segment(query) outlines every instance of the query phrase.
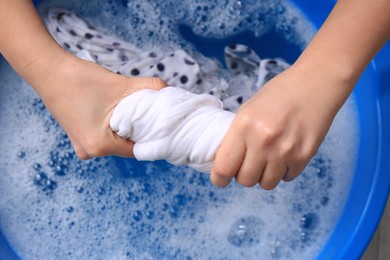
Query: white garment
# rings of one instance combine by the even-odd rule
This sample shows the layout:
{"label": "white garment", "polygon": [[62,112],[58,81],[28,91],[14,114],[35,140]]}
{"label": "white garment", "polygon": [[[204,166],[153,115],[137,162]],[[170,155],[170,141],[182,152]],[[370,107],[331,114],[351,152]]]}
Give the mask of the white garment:
{"label": "white garment", "polygon": [[135,141],[134,154],[138,160],[147,160],[151,161],[164,159],[175,165],[187,165],[201,172],[210,172],[214,161],[215,155],[235,115],[231,112],[222,109],[222,102],[213,96],[206,94],[194,94],[180,88],[172,87],[167,87],[159,91],[145,89],[134,93],[123,99],[116,107],[110,121],[110,127],[120,136]]}
{"label": "white garment", "polygon": [[[222,101],[212,95],[204,94],[193,94],[181,88],[173,87],[167,87],[159,91],[147,89],[138,91],[122,99],[116,107],[110,120],[110,128],[120,136],[135,142],[134,153],[136,159],[143,161],[166,160],[175,165],[187,165],[198,171],[209,173],[213,165],[215,155],[235,115],[234,113],[224,110]],[[91,54],[85,50],[76,53],[79,58],[95,62]]]}

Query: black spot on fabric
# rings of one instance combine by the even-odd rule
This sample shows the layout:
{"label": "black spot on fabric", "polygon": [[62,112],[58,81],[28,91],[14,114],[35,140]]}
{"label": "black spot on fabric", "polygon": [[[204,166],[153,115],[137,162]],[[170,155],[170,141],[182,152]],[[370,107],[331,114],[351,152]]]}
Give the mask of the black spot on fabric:
{"label": "black spot on fabric", "polygon": [[214,95],[214,91],[210,91],[209,93],[210,95]]}
{"label": "black spot on fabric", "polygon": [[74,30],[70,30],[69,33],[74,36],[77,36],[77,34]]}
{"label": "black spot on fabric", "polygon": [[160,63],[157,64],[157,69],[162,72],[162,70],[163,72],[165,68],[164,64]]}
{"label": "black spot on fabric", "polygon": [[197,85],[198,83],[198,85],[202,83],[202,79],[199,78],[196,82]]}
{"label": "black spot on fabric", "polygon": [[168,56],[172,57],[176,54],[174,53],[173,53]]}
{"label": "black spot on fabric", "polygon": [[67,50],[68,48],[69,50],[70,46],[68,43],[64,42],[63,45]]}
{"label": "black spot on fabric", "polygon": [[156,56],[158,55],[154,52],[150,52],[149,55],[149,57],[154,58],[158,57]]}
{"label": "black spot on fabric", "polygon": [[196,63],[192,61],[187,59],[184,59],[185,63],[185,64],[189,65],[193,65]]}
{"label": "black spot on fabric", "polygon": [[236,62],[232,62],[230,66],[231,69],[237,69],[238,68],[238,64]]}
{"label": "black spot on fabric", "polygon": [[136,76],[140,74],[140,71],[136,68],[135,68],[131,70],[131,75]]}
{"label": "black spot on fabric", "polygon": [[112,45],[116,47],[119,47],[120,45],[121,44],[117,42],[113,42]]}
{"label": "black spot on fabric", "polygon": [[120,75],[122,74],[118,71],[115,73]]}
{"label": "black spot on fabric", "polygon": [[234,50],[238,47],[237,46],[236,44],[232,44],[228,46],[230,47],[229,48]]}
{"label": "black spot on fabric", "polygon": [[240,96],[236,99],[239,104],[242,104],[243,100],[243,98],[244,97]]}
{"label": "black spot on fabric", "polygon": [[98,55],[93,55],[96,61],[97,59],[98,61]]}
{"label": "black spot on fabric", "polygon": [[173,73],[173,77],[176,77],[178,74],[179,73],[175,72]]}
{"label": "black spot on fabric", "polygon": [[150,65],[149,67],[151,70],[154,66],[155,65]]}
{"label": "black spot on fabric", "polygon": [[130,59],[122,52],[120,53],[118,54],[120,55],[118,55],[121,61],[127,61]]}
{"label": "black spot on fabric", "polygon": [[273,60],[271,60],[267,62],[266,66],[265,66],[268,71],[271,71],[278,67],[278,65],[277,61]]}
{"label": "black spot on fabric", "polygon": [[88,24],[88,28],[91,30],[96,30],[93,26],[89,25]]}
{"label": "black spot on fabric", "polygon": [[59,20],[63,19],[61,18],[66,14],[63,13],[61,13],[57,15],[57,19]]}
{"label": "black spot on fabric", "polygon": [[77,44],[76,47],[80,50],[84,49],[83,48],[80,44]]}
{"label": "black spot on fabric", "polygon": [[87,39],[92,39],[94,36],[93,35],[89,33],[85,33],[84,37]]}
{"label": "black spot on fabric", "polygon": [[188,81],[188,77],[185,75],[184,75],[180,77],[180,81],[182,84],[186,84]]}
{"label": "black spot on fabric", "polygon": [[61,32],[61,31],[57,26],[56,29],[57,32]]}
{"label": "black spot on fabric", "polygon": [[107,47],[106,50],[110,52],[114,52],[112,51],[115,49]]}

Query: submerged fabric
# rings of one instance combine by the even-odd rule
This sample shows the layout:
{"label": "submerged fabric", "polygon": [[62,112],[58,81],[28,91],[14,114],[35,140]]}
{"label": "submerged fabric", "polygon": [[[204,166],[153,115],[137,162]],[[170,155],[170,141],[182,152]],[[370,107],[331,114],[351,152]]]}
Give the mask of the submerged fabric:
{"label": "submerged fabric", "polygon": [[154,76],[159,77],[165,81],[171,86],[180,87],[198,94],[208,93],[222,100],[226,110],[235,111],[267,82],[275,76],[289,67],[287,63],[281,59],[262,59],[249,47],[239,44],[233,44],[225,47],[225,57],[226,69],[215,59],[204,57],[197,53],[195,60],[187,51],[180,49],[167,52],[160,50],[146,50],[124,41],[116,37],[106,35],[87,22],[71,12],[63,9],[51,9],[45,20],[47,28],[58,43],[65,49],[74,54],[83,49],[89,51],[97,63],[115,72],[128,76]]}
{"label": "submerged fabric", "polygon": [[[49,10],[46,25],[53,36],[62,47],[84,59],[95,62],[117,73],[129,76],[151,76],[160,77],[171,86],[160,91],[148,90],[141,90],[123,99],[114,110],[109,126],[119,135],[135,142],[134,151],[135,157],[139,160],[159,160],[164,159],[175,165],[187,165],[201,172],[210,172],[213,164],[216,152],[222,141],[235,115],[231,111],[235,112],[241,104],[272,78],[289,67],[287,63],[280,59],[260,59],[254,51],[245,45],[236,44],[225,47],[225,60],[230,77],[230,83],[218,76],[218,72],[222,66],[215,60],[203,58],[204,68],[184,50],[180,49],[167,54],[155,51],[145,51],[133,45],[111,36],[105,35],[72,12],[59,9]],[[252,91],[247,96],[240,94],[228,95],[229,84],[252,84],[244,87]]]}

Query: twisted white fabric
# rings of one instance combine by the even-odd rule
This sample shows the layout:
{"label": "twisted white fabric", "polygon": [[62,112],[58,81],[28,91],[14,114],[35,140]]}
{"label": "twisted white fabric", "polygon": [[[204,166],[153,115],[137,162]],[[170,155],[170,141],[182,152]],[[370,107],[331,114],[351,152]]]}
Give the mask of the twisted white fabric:
{"label": "twisted white fabric", "polygon": [[[187,165],[198,171],[209,173],[213,165],[215,155],[236,113],[223,110],[223,103],[217,98],[208,94],[193,94],[184,89],[175,87],[167,87],[159,91],[147,89],[138,91],[121,100],[114,110],[110,122],[110,128],[120,136],[132,140],[135,144],[133,152],[137,160],[143,161],[166,160],[175,165]],[[90,53],[84,49],[76,53],[79,58],[95,62]]]}
{"label": "twisted white fabric", "polygon": [[222,109],[222,101],[208,94],[194,94],[180,88],[172,87],[167,87],[159,91],[151,90],[142,90],[134,93],[123,99],[116,107],[110,121],[110,127],[120,136],[135,141],[134,154],[138,160],[159,160],[164,159],[175,165],[187,165],[201,172],[210,172],[213,164],[216,152],[222,141],[235,115],[231,112]]}

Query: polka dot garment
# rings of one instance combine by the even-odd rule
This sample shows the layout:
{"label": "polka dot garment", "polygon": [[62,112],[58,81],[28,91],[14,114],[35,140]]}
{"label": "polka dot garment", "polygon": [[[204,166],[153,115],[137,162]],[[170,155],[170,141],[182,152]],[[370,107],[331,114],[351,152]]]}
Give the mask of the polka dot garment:
{"label": "polka dot garment", "polygon": [[[215,96],[223,101],[224,109],[235,112],[238,108],[269,80],[290,66],[281,59],[260,59],[254,51],[245,45],[235,44],[225,47],[225,59],[227,66],[227,72],[223,73],[225,69],[216,60],[203,57],[207,62],[207,68],[202,68],[199,63],[184,50],[180,49],[170,53],[164,53],[160,51],[143,50],[118,38],[101,33],[97,28],[79,17],[74,13],[61,9],[51,9],[45,20],[48,29],[58,43],[65,49],[74,54],[82,50],[87,50],[95,62],[117,73],[127,76],[154,76],[159,77],[168,83],[168,85],[183,88],[191,92],[199,94],[205,93]],[[250,84],[251,93],[242,93],[239,88],[245,84]]]}

